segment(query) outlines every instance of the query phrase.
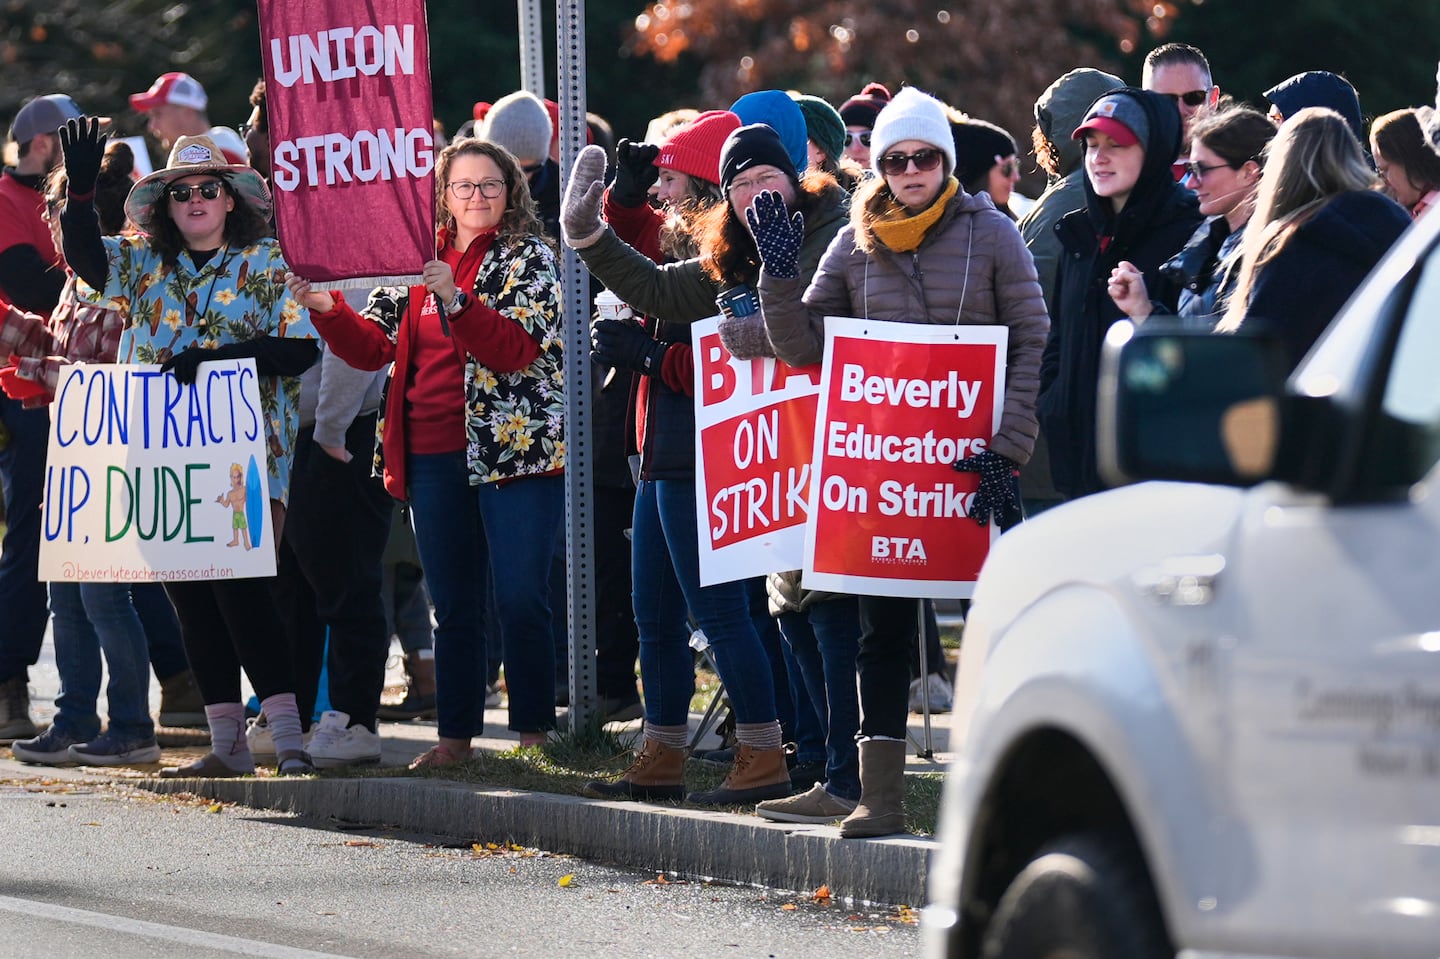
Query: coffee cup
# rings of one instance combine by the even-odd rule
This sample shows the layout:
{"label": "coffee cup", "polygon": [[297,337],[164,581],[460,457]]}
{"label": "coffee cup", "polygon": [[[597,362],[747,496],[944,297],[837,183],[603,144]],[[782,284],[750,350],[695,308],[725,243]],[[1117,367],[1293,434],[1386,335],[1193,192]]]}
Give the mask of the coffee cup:
{"label": "coffee cup", "polygon": [[632,319],[634,315],[632,308],[622,299],[618,295],[607,289],[599,292],[595,297],[594,303],[597,314],[600,319]]}
{"label": "coffee cup", "polygon": [[759,311],[758,293],[755,288],[747,284],[741,284],[723,291],[717,296],[716,303],[723,314],[734,317],[743,317],[753,315]]}

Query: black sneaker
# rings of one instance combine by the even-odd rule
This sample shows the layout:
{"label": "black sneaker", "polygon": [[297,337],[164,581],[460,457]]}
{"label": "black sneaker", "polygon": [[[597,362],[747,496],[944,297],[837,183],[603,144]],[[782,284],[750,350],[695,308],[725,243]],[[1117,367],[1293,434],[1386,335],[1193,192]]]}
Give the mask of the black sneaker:
{"label": "black sneaker", "polygon": [[796,793],[805,793],[818,783],[824,783],[826,776],[826,761],[799,762],[790,768],[790,776],[792,787]]}
{"label": "black sneaker", "polygon": [[15,741],[10,748],[15,759],[27,763],[47,765],[66,765],[76,762],[70,755],[71,747],[83,741],[56,726],[53,725],[43,733],[33,738]]}

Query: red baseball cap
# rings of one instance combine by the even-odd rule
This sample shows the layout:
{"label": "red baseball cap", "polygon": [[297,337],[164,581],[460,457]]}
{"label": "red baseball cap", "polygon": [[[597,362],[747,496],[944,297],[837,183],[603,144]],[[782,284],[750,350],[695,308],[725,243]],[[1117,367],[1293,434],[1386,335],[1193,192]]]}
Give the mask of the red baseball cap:
{"label": "red baseball cap", "polygon": [[145,112],[162,105],[178,105],[204,111],[208,103],[208,97],[202,85],[190,75],[180,72],[171,72],[160,75],[146,92],[129,96],[130,105],[139,112]]}

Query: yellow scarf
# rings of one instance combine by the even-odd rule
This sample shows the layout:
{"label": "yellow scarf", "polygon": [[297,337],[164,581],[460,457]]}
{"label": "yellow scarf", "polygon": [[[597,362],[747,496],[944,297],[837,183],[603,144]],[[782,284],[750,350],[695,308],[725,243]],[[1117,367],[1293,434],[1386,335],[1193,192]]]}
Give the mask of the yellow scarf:
{"label": "yellow scarf", "polygon": [[949,201],[959,190],[958,182],[953,176],[947,178],[946,185],[934,202],[921,213],[910,215],[907,208],[892,200],[890,209],[871,225],[877,238],[889,249],[896,252],[910,252],[918,248],[928,230],[938,221]]}

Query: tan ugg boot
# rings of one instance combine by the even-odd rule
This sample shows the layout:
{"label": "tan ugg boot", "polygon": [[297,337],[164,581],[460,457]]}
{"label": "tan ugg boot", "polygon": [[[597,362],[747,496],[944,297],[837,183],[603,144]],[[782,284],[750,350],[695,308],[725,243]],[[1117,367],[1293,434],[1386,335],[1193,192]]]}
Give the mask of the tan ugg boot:
{"label": "tan ugg boot", "polygon": [[792,788],[784,748],[759,749],[744,743],[736,745],[733,766],[719,788],[708,792],[691,793],[686,797],[689,802],[702,805],[719,805],[752,804],[767,800],[783,798],[791,794]]}
{"label": "tan ugg boot", "polygon": [[589,798],[655,800],[680,800],[685,798],[684,767],[687,751],[666,745],[654,739],[646,738],[634,761],[614,783],[598,780],[587,782],[581,793]]}
{"label": "tan ugg boot", "polygon": [[902,741],[870,739],[859,743],[861,798],[855,810],[840,823],[840,836],[847,838],[883,836],[905,831],[904,794],[904,772],[906,743]]}

